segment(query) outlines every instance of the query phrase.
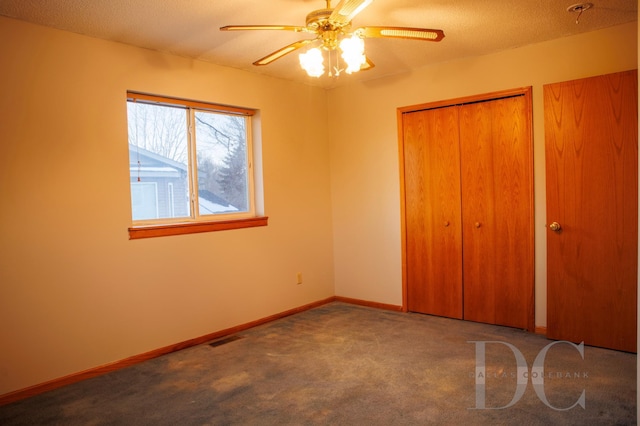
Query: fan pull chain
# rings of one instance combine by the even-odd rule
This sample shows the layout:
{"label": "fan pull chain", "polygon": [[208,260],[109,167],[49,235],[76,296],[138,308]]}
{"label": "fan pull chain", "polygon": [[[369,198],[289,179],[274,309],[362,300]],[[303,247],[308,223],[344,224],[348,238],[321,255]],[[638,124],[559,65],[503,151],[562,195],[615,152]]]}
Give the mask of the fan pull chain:
{"label": "fan pull chain", "polygon": [[328,63],[329,72],[328,76],[331,77],[333,77],[333,73],[332,58],[332,52],[334,51],[329,50],[328,53],[328,59],[329,65]]}

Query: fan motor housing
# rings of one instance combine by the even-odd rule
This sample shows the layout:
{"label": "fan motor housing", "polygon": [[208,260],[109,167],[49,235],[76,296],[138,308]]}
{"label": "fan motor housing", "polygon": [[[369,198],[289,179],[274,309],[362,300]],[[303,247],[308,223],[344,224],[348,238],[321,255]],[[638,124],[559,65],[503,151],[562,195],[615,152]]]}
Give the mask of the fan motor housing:
{"label": "fan motor housing", "polygon": [[311,12],[307,15],[306,20],[306,25],[308,29],[315,30],[336,30],[342,28],[333,24],[329,22],[329,19],[332,14],[334,9],[320,9]]}

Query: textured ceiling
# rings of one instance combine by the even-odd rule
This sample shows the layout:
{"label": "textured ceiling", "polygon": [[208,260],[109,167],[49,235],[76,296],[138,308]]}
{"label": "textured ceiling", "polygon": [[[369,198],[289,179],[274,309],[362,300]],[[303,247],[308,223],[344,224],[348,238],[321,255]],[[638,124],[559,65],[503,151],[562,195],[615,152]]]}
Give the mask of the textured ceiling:
{"label": "textured ceiling", "polygon": [[[192,58],[281,78],[330,87],[358,79],[372,79],[462,57],[475,56],[607,27],[637,20],[637,0],[592,0],[594,7],[584,12],[576,25],[577,14],[567,12],[567,8],[578,2],[574,0],[375,0],[353,20],[353,26],[400,26],[444,29],[445,39],[438,43],[412,40],[366,39],[367,56],[376,64],[375,68],[349,76],[310,78],[299,67],[297,53],[290,54],[266,66],[258,67],[251,65],[254,61],[286,45],[314,35],[282,31],[249,31],[221,32],[218,27],[226,25],[269,24],[304,26],[308,12],[326,7],[326,0],[17,0],[0,0],[0,15],[83,34]],[[336,6],[339,0],[334,0],[331,6]]]}

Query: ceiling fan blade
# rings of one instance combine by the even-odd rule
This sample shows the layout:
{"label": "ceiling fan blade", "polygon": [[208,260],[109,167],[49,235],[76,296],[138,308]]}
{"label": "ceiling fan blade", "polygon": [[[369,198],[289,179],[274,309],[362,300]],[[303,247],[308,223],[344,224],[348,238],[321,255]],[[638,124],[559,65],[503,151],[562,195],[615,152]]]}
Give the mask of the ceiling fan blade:
{"label": "ceiling fan blade", "polygon": [[367,56],[366,58],[366,63],[361,66],[360,71],[364,71],[369,70],[374,67],[375,67],[375,65]]}
{"label": "ceiling fan blade", "polygon": [[280,49],[254,62],[253,65],[259,66],[266,65],[290,53],[307,45],[308,44],[316,41],[316,39],[309,39],[307,40],[302,40],[295,42]]}
{"label": "ceiling fan blade", "polygon": [[295,26],[277,25],[230,25],[228,26],[224,26],[219,29],[222,31],[251,30],[281,30],[299,32],[310,32],[306,27]]}
{"label": "ceiling fan blade", "polygon": [[419,40],[430,41],[434,41],[436,42],[442,40],[445,36],[443,30],[403,27],[362,27],[354,31],[358,36],[372,38],[397,38]]}
{"label": "ceiling fan blade", "polygon": [[333,23],[334,25],[343,26],[347,24],[359,13],[374,0],[341,0],[339,4],[335,8],[329,18],[329,22]]}

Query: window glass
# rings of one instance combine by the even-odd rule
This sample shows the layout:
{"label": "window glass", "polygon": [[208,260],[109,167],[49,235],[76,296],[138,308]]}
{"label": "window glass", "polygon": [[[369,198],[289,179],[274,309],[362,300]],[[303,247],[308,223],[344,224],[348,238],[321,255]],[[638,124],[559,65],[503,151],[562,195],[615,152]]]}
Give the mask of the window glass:
{"label": "window glass", "polygon": [[[132,212],[137,202],[154,203],[157,207],[157,212],[152,212],[152,206],[146,206],[133,213],[133,220],[143,220],[161,218],[190,217],[189,197],[187,120],[186,109],[142,103],[128,102],[130,173],[130,182],[141,184],[152,184],[156,187],[154,199],[148,196],[135,201],[132,188]],[[169,193],[169,184],[173,186],[173,198]]]}
{"label": "window glass", "polygon": [[246,117],[227,115],[205,111],[195,111],[195,126],[197,138],[196,146],[198,187],[200,215],[216,214],[222,212],[248,212],[247,152]]}

